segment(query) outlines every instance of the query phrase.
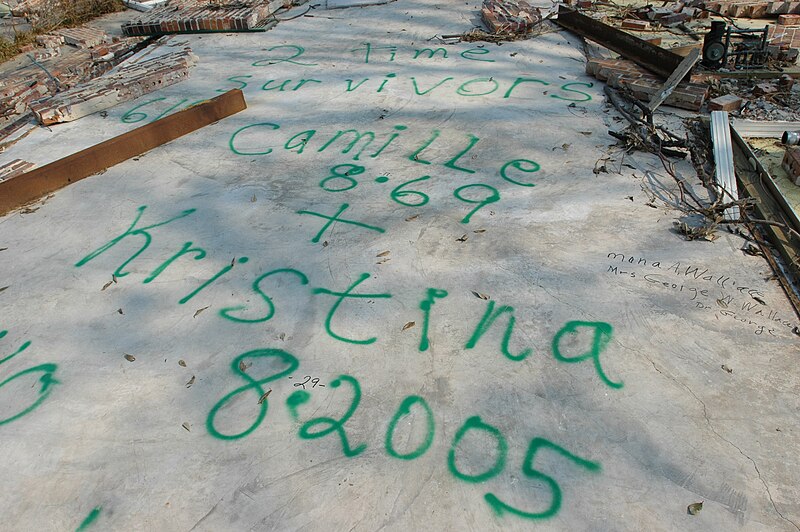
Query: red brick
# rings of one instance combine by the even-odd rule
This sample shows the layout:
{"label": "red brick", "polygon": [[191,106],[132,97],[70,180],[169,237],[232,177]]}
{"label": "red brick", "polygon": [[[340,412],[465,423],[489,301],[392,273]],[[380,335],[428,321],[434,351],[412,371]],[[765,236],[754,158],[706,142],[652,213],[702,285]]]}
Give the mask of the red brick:
{"label": "red brick", "polygon": [[791,147],[786,150],[782,163],[783,168],[785,169],[794,183],[800,185],[800,148],[796,147]]}
{"label": "red brick", "polygon": [[667,27],[679,24],[680,23],[690,21],[691,17],[684,13],[675,13],[675,14],[662,17],[659,21],[662,26],[667,26]]}
{"label": "red brick", "polygon": [[742,99],[731,94],[727,94],[710,100],[708,102],[708,109],[712,111],[738,111],[741,107],[742,103]]}
{"label": "red brick", "polygon": [[649,22],[635,19],[624,19],[621,25],[622,29],[628,29],[640,31],[645,31],[650,29],[650,25]]}

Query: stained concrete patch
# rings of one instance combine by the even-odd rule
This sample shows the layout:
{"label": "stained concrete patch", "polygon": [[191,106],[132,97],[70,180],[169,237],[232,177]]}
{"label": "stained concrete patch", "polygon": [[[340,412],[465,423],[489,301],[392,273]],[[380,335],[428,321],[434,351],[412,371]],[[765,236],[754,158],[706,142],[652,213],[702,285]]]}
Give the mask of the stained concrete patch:
{"label": "stained concrete patch", "polygon": [[[0,416],[2,516],[11,529],[156,529],[160,530],[379,529],[717,530],[798,529],[798,465],[797,320],[763,259],[742,254],[743,238],[723,232],[716,242],[685,242],[671,227],[682,214],[670,206],[675,191],[655,161],[641,154],[626,158],[620,172],[593,173],[594,164],[608,152],[608,127],[617,127],[594,81],[586,76],[578,40],[564,31],[506,44],[434,45],[430,37],[467,30],[480,5],[450,7],[400,0],[387,5],[294,19],[264,34],[181,36],[200,58],[190,80],[99,115],[34,133],[1,156],[43,164],[233,87],[243,89],[249,109],[60,191],[35,210],[0,218],[0,331]],[[703,501],[702,511],[689,516],[687,505]]]}

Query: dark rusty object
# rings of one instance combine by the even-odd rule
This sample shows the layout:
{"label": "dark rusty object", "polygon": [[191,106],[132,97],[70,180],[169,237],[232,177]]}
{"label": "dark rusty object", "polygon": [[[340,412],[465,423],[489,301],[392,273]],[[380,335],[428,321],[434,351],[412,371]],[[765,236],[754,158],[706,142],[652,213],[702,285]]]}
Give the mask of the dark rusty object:
{"label": "dark rusty object", "polygon": [[0,182],[0,216],[77,181],[98,173],[110,167],[245,109],[246,105],[242,92],[234,89],[212,99],[188,108],[43,166]]}
{"label": "dark rusty object", "polygon": [[581,14],[562,5],[559,8],[558,17],[555,21],[561,26],[622,55],[627,59],[666,79],[677,69],[683,59],[683,57],[625,32]]}

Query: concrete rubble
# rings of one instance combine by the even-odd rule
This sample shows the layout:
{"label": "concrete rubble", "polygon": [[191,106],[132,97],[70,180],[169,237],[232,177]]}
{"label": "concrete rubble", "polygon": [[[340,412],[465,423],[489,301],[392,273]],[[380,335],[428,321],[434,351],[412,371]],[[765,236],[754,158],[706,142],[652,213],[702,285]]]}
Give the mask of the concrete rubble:
{"label": "concrete rubble", "polygon": [[541,13],[538,8],[534,8],[523,0],[484,0],[481,15],[482,20],[493,34],[519,34],[524,35],[531,32],[542,20]]}
{"label": "concrete rubble", "polygon": [[292,5],[290,0],[272,0],[248,2],[222,3],[217,4],[206,0],[177,0],[160,7],[156,7],[145,14],[123,24],[122,29],[126,36],[160,35],[174,33],[210,32],[221,31],[243,31],[254,30],[265,24],[268,17],[278,10]]}
{"label": "concrete rubble", "polygon": [[196,63],[197,59],[188,46],[183,49],[132,63],[124,63],[113,71],[47,98],[32,103],[30,107],[39,122],[44,125],[49,125],[76,120],[87,115],[108,109],[119,104],[185,80],[189,75],[190,68]]}
{"label": "concrete rubble", "polygon": [[[18,66],[5,73],[0,81],[0,141],[26,125],[34,102],[43,100],[93,79],[109,71],[130,53],[142,40],[138,38],[112,38],[103,32],[96,30],[89,31],[78,28],[52,35],[39,35],[36,40],[39,46],[32,51],[26,61],[21,61]],[[62,33],[66,33],[79,49],[66,54],[61,53],[62,47],[67,46]]]}

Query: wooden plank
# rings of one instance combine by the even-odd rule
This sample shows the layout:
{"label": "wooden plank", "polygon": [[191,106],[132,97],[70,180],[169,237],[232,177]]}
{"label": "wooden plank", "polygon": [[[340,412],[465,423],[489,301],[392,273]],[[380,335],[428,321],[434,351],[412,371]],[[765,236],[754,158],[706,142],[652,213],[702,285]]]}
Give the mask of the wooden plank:
{"label": "wooden plank", "polygon": [[70,184],[95,174],[103,170],[245,109],[247,105],[240,89],[234,89],[219,96],[168,116],[31,171],[0,182],[0,216]]}
{"label": "wooden plank", "polygon": [[658,92],[654,94],[647,106],[651,113],[666,100],[673,91],[692,69],[700,58],[701,52],[701,48],[695,48],[684,58],[676,69],[669,77]]}

